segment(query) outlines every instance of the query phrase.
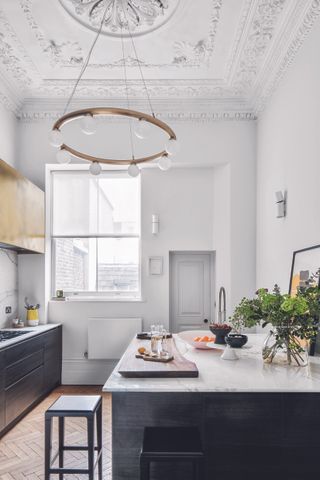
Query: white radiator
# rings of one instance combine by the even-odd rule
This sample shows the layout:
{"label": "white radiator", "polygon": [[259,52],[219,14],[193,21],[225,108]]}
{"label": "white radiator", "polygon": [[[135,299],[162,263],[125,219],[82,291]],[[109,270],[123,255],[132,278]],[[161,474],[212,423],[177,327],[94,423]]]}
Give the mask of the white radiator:
{"label": "white radiator", "polygon": [[135,334],[141,331],[142,327],[142,318],[104,318],[100,317],[92,318],[92,317],[88,319],[88,359],[120,359],[125,350]]}

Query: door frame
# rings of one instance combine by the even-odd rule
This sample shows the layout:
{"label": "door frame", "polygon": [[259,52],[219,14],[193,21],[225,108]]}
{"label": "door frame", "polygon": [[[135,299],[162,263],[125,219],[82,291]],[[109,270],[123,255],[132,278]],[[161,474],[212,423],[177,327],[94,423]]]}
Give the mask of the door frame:
{"label": "door frame", "polygon": [[216,253],[214,250],[195,250],[197,251],[188,250],[184,251],[180,250],[170,250],[169,253],[169,330],[172,331],[173,323],[173,291],[172,287],[173,283],[173,256],[182,255],[198,255],[209,254],[210,258],[210,278],[211,282],[210,307],[211,312],[210,313],[211,317],[209,320],[214,323],[216,315],[216,280],[215,275]]}

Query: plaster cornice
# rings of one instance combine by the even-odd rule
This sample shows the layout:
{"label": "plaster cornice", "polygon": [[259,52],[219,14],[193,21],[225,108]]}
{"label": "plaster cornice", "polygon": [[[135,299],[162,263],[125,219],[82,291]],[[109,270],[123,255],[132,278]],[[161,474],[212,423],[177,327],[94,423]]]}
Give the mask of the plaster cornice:
{"label": "plaster cornice", "polygon": [[[300,13],[302,19],[295,31],[294,35],[289,36],[286,45],[283,45],[281,55],[278,54],[277,58],[273,58],[271,65],[276,65],[272,74],[261,83],[255,94],[254,107],[253,112],[258,116],[263,111],[269,100],[277,88],[288,69],[294,60],[315,22],[320,14],[320,0],[308,0],[305,5],[302,6],[303,9]],[[295,18],[299,12],[294,12],[294,16]]]}
{"label": "plaster cornice", "polygon": [[[320,13],[320,0],[305,0],[301,2],[284,3],[284,0],[245,0],[243,13],[235,39],[230,62],[227,66],[226,79],[204,79],[148,80],[148,90],[160,117],[178,120],[208,121],[226,119],[237,119],[254,120],[262,111],[296,56],[300,48]],[[0,9],[0,21],[4,29],[0,37],[3,47],[0,58],[4,67],[0,76],[0,102],[23,121],[32,121],[48,118],[53,119],[60,115],[63,110],[63,106],[75,80],[42,80],[5,16]],[[96,104],[122,105],[125,97],[125,87],[117,80],[83,80],[78,88],[76,98],[73,103],[74,108]],[[129,93],[132,104],[144,105],[145,94],[142,82],[132,79],[129,83]],[[24,4],[30,5],[30,0],[23,0]],[[17,85],[22,85],[20,90],[17,94]],[[261,29],[257,28],[256,24],[262,24]],[[266,33],[269,24],[269,38]],[[280,20],[280,28],[275,28]],[[263,62],[259,61],[263,52]],[[17,83],[12,82],[12,78],[17,79]],[[14,52],[19,51],[19,56]]]}
{"label": "plaster cornice", "polygon": [[[185,121],[204,122],[223,120],[247,120],[255,120],[255,117],[246,104],[240,101],[236,105],[233,100],[222,100],[224,101],[210,100],[194,101],[190,99],[171,101],[158,99],[153,102],[153,106],[157,117],[164,120],[181,122]],[[54,121],[62,114],[64,107],[64,101],[44,100],[33,102],[31,99],[25,102],[19,114],[19,119],[23,122],[30,122],[47,120]],[[123,99],[106,99],[94,102],[83,99],[72,103],[69,110],[87,108],[90,106],[97,106],[106,105],[110,106],[127,107]],[[148,106],[144,100],[135,99],[130,105],[132,108],[143,111],[148,111]]]}

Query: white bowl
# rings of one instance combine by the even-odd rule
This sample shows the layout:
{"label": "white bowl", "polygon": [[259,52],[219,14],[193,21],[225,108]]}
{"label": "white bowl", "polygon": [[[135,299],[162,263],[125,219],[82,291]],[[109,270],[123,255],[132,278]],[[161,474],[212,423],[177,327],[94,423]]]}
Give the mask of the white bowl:
{"label": "white bowl", "polygon": [[194,348],[199,349],[204,349],[206,350],[211,348],[210,346],[209,348],[210,343],[215,343],[213,342],[195,342],[194,339],[196,337],[202,337],[206,335],[210,338],[214,338],[214,335],[208,330],[209,331],[203,330],[190,330],[192,331],[187,331],[179,332],[178,336],[184,341],[190,345]]}

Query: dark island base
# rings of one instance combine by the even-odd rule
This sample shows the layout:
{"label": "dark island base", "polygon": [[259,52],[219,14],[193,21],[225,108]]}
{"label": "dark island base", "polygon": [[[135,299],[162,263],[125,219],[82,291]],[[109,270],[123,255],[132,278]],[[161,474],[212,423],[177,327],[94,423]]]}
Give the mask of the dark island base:
{"label": "dark island base", "polygon": [[[206,480],[232,480],[236,479],[257,480],[306,480],[311,475],[320,475],[320,393],[147,393],[117,392],[112,394],[112,432],[113,480],[139,480],[139,458],[144,426],[199,426],[206,455]],[[153,465],[151,480],[181,480],[188,480],[192,478],[190,466]]]}

